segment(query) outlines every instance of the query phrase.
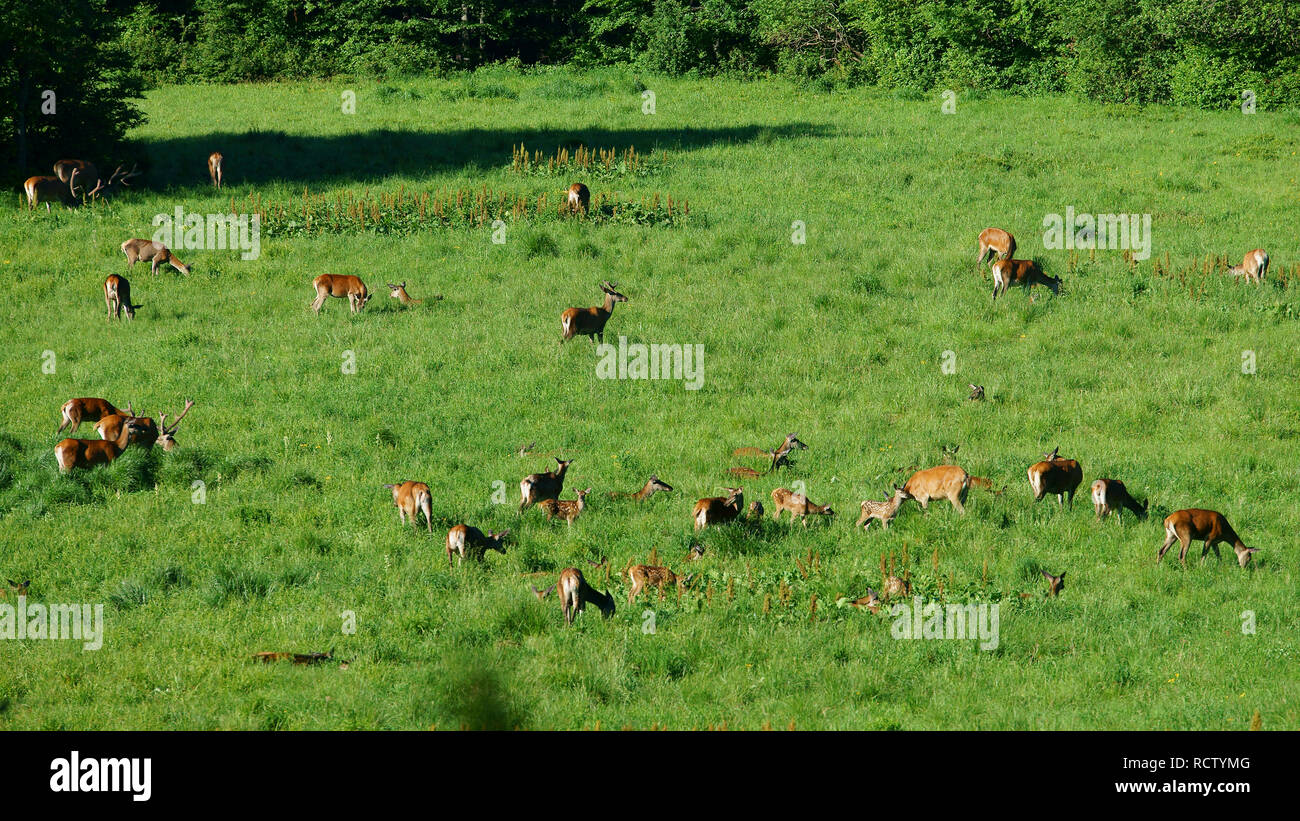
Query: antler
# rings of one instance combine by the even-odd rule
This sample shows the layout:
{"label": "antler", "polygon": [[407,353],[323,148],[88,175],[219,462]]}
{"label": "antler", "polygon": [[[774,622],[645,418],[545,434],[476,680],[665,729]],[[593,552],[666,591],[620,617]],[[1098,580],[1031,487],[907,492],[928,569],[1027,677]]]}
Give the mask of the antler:
{"label": "antler", "polygon": [[111,176],[108,184],[111,185],[118,183],[129,186],[128,180],[142,174],[138,170],[138,162],[133,167],[132,171],[124,175],[121,172],[122,166],[118,166]]}
{"label": "antler", "polygon": [[181,421],[188,412],[189,409],[195,404],[193,400],[186,400],[186,402],[183,410],[176,418],[169,430],[164,426],[165,431],[170,434],[175,432]]}

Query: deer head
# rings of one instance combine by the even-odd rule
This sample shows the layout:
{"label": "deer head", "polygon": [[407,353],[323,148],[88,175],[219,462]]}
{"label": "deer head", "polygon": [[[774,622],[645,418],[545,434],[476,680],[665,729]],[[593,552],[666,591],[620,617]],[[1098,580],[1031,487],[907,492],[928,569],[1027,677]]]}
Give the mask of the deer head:
{"label": "deer head", "polygon": [[166,423],[166,414],[159,413],[159,441],[165,451],[171,451],[176,445],[174,434],[184,416],[188,413],[188,411],[194,404],[194,400],[186,400],[183,411],[176,417],[174,423],[169,427]]}

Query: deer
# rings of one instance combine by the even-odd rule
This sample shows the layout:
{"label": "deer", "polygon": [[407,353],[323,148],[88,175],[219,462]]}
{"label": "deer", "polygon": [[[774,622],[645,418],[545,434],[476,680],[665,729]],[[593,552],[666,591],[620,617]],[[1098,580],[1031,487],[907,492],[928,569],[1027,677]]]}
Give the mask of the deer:
{"label": "deer", "polygon": [[0,598],[5,598],[11,594],[16,598],[25,596],[29,589],[31,580],[27,580],[21,583],[16,582],[12,579],[7,579],[8,588],[0,588]]}
{"label": "deer", "polygon": [[[402,306],[409,306],[422,303],[424,299],[414,299],[410,297],[406,290],[406,282],[404,281],[399,284],[389,283],[385,284],[390,290],[390,298],[397,299]],[[443,298],[441,294],[437,294],[432,297],[433,301],[438,301]]]}
{"label": "deer", "polygon": [[70,186],[63,183],[57,177],[45,176],[34,176],[27,179],[24,184],[27,201],[30,210],[35,210],[39,204],[44,203],[49,214],[51,201],[57,201],[69,208],[76,204],[76,198]]}
{"label": "deer", "polygon": [[573,183],[567,190],[567,200],[570,212],[579,212],[585,215],[588,213],[590,202],[590,192],[587,186],[581,183]]}
{"label": "deer", "polygon": [[1179,561],[1184,564],[1191,540],[1199,540],[1204,542],[1201,561],[1203,565],[1209,552],[1212,548],[1217,558],[1221,558],[1218,545],[1222,543],[1232,545],[1240,567],[1245,568],[1254,553],[1259,552],[1260,548],[1247,548],[1221,512],[1204,509],[1183,509],[1174,512],[1164,519],[1166,539],[1157,556],[1157,563],[1161,560],[1176,539],[1181,543]]}
{"label": "deer", "polygon": [[772,491],[771,497],[775,506],[773,520],[779,520],[783,511],[788,511],[792,521],[797,517],[803,525],[807,527],[807,518],[809,514],[826,516],[828,522],[830,517],[834,515],[833,509],[828,505],[818,505],[810,502],[804,493],[795,493],[785,488],[777,488]]}
{"label": "deer", "polygon": [[1013,257],[1016,247],[1016,241],[1010,233],[1002,229],[989,227],[983,230],[979,236],[979,251],[977,257],[977,273],[990,254],[997,260],[1007,260]]}
{"label": "deer", "polygon": [[135,421],[129,419],[122,427],[117,440],[94,440],[67,438],[58,443],[55,448],[55,456],[61,472],[68,473],[74,468],[88,469],[102,464],[107,464],[119,457],[129,445],[129,438],[137,429]]}
{"label": "deer", "polygon": [[917,471],[907,480],[902,489],[908,497],[916,501],[923,509],[928,509],[928,502],[934,499],[947,498],[960,515],[965,513],[964,505],[972,479],[965,470],[955,465],[942,465]]}
{"label": "deer", "polygon": [[1034,299],[1031,289],[1036,285],[1041,284],[1047,287],[1055,295],[1059,294],[1061,282],[1059,277],[1045,275],[1037,263],[1031,260],[1001,259],[994,262],[992,267],[994,283],[992,298],[993,302],[1011,286],[1024,287],[1030,294],[1029,299],[1032,303]]}
{"label": "deer", "polygon": [[567,526],[571,526],[573,522],[585,509],[585,499],[592,491],[592,487],[578,491],[576,501],[552,499],[545,499],[538,503],[539,507],[546,512],[548,522],[558,516],[566,521]]}
{"label": "deer", "polygon": [[1065,571],[1058,575],[1054,575],[1047,571],[1040,569],[1040,573],[1045,577],[1048,585],[1048,597],[1055,597],[1063,590]]}
{"label": "deer", "polygon": [[208,159],[208,168],[211,181],[214,186],[219,189],[222,187],[223,177],[223,155],[219,152],[213,152]]}
{"label": "deer", "polygon": [[1145,519],[1147,515],[1149,500],[1144,501],[1140,506],[1130,494],[1121,480],[1103,479],[1096,479],[1091,486],[1091,495],[1098,522],[1113,511],[1118,521],[1122,519],[1122,509],[1128,509],[1140,520]]}
{"label": "deer", "polygon": [[107,318],[110,323],[115,318],[120,319],[123,312],[128,320],[133,320],[137,309],[144,305],[132,303],[129,281],[124,277],[112,273],[105,279],[103,287],[108,314]]}
{"label": "deer", "polygon": [[312,308],[318,315],[327,297],[348,298],[351,313],[359,313],[368,301],[370,297],[366,287],[359,277],[352,275],[337,275],[323,274],[314,278],[312,283],[317,295],[311,304]]}
{"label": "deer", "polygon": [[764,515],[764,508],[760,500],[752,500],[749,505],[747,515],[750,520],[756,522],[760,521]]}
{"label": "deer", "polygon": [[557,584],[562,608],[566,624],[572,624],[576,613],[583,612],[587,603],[594,603],[601,611],[603,616],[608,618],[614,615],[615,607],[613,598],[607,590],[603,593],[598,592],[587,583],[581,571],[573,567],[562,570]]}
{"label": "deer", "polygon": [[194,400],[186,400],[185,405],[182,411],[170,426],[167,425],[167,415],[163,413],[159,413],[159,423],[161,430],[158,439],[166,453],[172,451],[176,445],[174,434],[183,418],[194,404]]}
{"label": "deer", "polygon": [[185,408],[169,428],[166,423],[167,414],[159,413],[159,425],[152,418],[135,416],[130,402],[125,415],[121,412],[102,418],[94,427],[103,440],[116,440],[123,425],[130,421],[135,422],[136,430],[129,439],[130,444],[152,449],[160,441],[164,450],[170,452],[176,445],[174,433],[183,417],[194,404],[193,400],[186,400]]}
{"label": "deer", "polygon": [[694,529],[698,531],[709,525],[730,522],[737,518],[744,507],[743,494],[743,488],[722,488],[727,491],[726,497],[713,497],[699,499],[694,505],[692,515],[694,522]]}
{"label": "deer", "polygon": [[138,261],[146,260],[151,262],[151,274],[156,275],[160,266],[165,263],[187,276],[191,273],[192,267],[183,263],[162,243],[150,240],[138,238],[125,240],[119,247],[125,255],[129,266],[134,266]]}
{"label": "deer", "polygon": [[1269,260],[1268,254],[1262,249],[1254,249],[1246,254],[1241,265],[1229,267],[1227,273],[1236,276],[1245,276],[1247,281],[1256,284],[1262,284],[1266,276]]}
{"label": "deer", "polygon": [[669,584],[676,584],[679,599],[684,592],[686,587],[694,577],[694,574],[683,576],[676,574],[667,567],[644,565],[635,565],[629,569],[628,573],[631,584],[628,594],[628,605],[631,606],[637,595],[648,586],[658,587],[660,601],[664,598],[664,587]]}
{"label": "deer", "polygon": [[910,580],[891,575],[885,575],[882,586],[882,590],[886,599],[899,595],[905,596],[911,594],[911,585]]}
{"label": "deer", "polygon": [[1067,497],[1071,509],[1075,493],[1082,480],[1082,471],[1078,461],[1059,458],[1059,445],[1051,453],[1043,454],[1044,460],[1036,463],[1028,469],[1028,478],[1036,503],[1049,494],[1056,494],[1059,505],[1064,506]]}
{"label": "deer", "polygon": [[569,466],[573,460],[562,460],[557,457],[553,457],[557,463],[557,469],[542,473],[534,473],[527,476],[520,482],[521,500],[518,511],[521,515],[527,507],[548,499],[557,500],[562,489],[565,475]]}
{"label": "deer", "polygon": [[755,478],[763,476],[773,472],[783,466],[789,466],[788,456],[791,451],[797,449],[807,449],[807,445],[799,440],[796,433],[788,433],[784,440],[776,449],[769,451],[754,447],[746,447],[738,448],[733,452],[733,456],[748,456],[767,457],[771,461],[768,467],[762,474],[748,467],[736,467],[729,469],[732,474]]}
{"label": "deer", "polygon": [[431,521],[431,493],[428,485],[422,482],[403,480],[395,484],[384,484],[383,486],[391,491],[394,504],[399,513],[399,523],[404,524],[409,520],[414,532],[418,532],[417,516],[421,511],[425,515],[427,532],[432,534]]}
{"label": "deer", "polygon": [[530,585],[530,589],[540,602],[542,601],[558,588],[558,582],[544,589],[545,590],[539,589],[534,585]]}
{"label": "deer", "polygon": [[586,335],[594,344],[598,341],[603,344],[603,330],[614,309],[615,304],[627,301],[627,297],[617,291],[617,284],[603,281],[600,288],[604,294],[604,302],[602,306],[583,308],[568,308],[561,314],[562,336],[560,345],[578,335]]}
{"label": "deer", "polygon": [[446,551],[450,570],[452,567],[453,553],[458,557],[457,564],[461,563],[466,558],[471,558],[481,562],[485,559],[485,555],[488,550],[494,550],[504,555],[507,553],[503,542],[511,531],[491,532],[485,534],[476,527],[461,524],[453,527],[448,531]]}
{"label": "deer", "polygon": [[71,399],[64,403],[61,409],[62,422],[55,433],[61,433],[67,427],[69,433],[75,433],[83,421],[90,422],[97,422],[108,416],[121,415],[120,411],[106,400],[98,398],[77,398]]}
{"label": "deer", "polygon": [[983,386],[970,383],[968,385],[971,389],[971,393],[968,400],[975,401],[979,401],[985,398],[985,390]]}
{"label": "deer", "polygon": [[864,608],[868,610],[873,614],[878,613],[879,609],[883,602],[875,591],[868,587],[864,596],[849,602],[852,606],[860,609]]}
{"label": "deer", "polygon": [[[93,165],[83,174],[81,169],[73,169],[68,183],[70,192],[76,197],[78,177],[82,178],[83,184],[81,198],[82,202],[88,202],[100,197],[109,195],[117,185],[130,186],[129,180],[140,175],[137,164],[131,171],[124,174],[120,165],[106,181],[95,171],[93,177],[90,173]],[[93,180],[94,187],[87,192],[83,186],[90,185]]]}
{"label": "deer", "polygon": [[80,176],[85,180],[98,180],[100,175],[96,166],[91,162],[78,159],[64,159],[55,163],[53,169],[59,181],[66,184],[71,183],[74,173]]}
{"label": "deer", "polygon": [[643,502],[658,492],[672,493],[674,488],[661,480],[653,473],[642,488],[635,492],[628,492],[612,491],[607,494],[609,498],[632,498],[639,502]]}
{"label": "deer", "polygon": [[902,503],[912,497],[902,488],[895,485],[892,497],[882,502],[867,500],[861,501],[861,515],[855,526],[867,530],[873,519],[881,521],[882,529],[888,529],[890,523],[895,517]]}

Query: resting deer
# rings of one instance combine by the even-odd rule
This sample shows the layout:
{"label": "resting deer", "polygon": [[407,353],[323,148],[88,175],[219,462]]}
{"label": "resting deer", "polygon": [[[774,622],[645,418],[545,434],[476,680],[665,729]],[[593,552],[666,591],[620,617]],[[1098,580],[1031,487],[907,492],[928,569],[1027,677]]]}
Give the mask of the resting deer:
{"label": "resting deer", "polygon": [[1214,550],[1216,558],[1221,558],[1218,546],[1222,542],[1233,546],[1240,567],[1246,567],[1252,555],[1261,548],[1247,548],[1221,513],[1205,509],[1184,509],[1176,511],[1164,520],[1164,526],[1167,537],[1157,556],[1158,563],[1176,539],[1181,544],[1179,561],[1184,564],[1191,540],[1199,540],[1205,542],[1201,559],[1203,565],[1210,550]]}
{"label": "resting deer", "polygon": [[694,575],[684,576],[677,575],[667,567],[644,565],[635,565],[629,569],[628,573],[631,584],[628,594],[628,606],[632,604],[637,595],[647,587],[657,587],[659,592],[659,600],[663,599],[665,586],[671,584],[676,585],[679,599],[684,592],[686,586],[693,579]]}
{"label": "resting deer", "polygon": [[108,416],[118,415],[122,413],[108,401],[100,398],[77,398],[71,399],[64,403],[61,409],[62,422],[55,433],[62,433],[66,427],[69,433],[74,433],[83,421],[90,422],[97,422]]}
{"label": "resting deer", "polygon": [[1071,510],[1074,495],[1082,479],[1082,471],[1078,461],[1059,458],[1059,446],[1050,453],[1044,455],[1044,460],[1034,464],[1028,470],[1028,478],[1036,502],[1041,500],[1046,494],[1056,494],[1059,505],[1064,505],[1067,497]]}
{"label": "resting deer", "polygon": [[[406,290],[406,281],[399,284],[385,283],[390,290],[390,298],[396,299],[404,306],[409,306],[422,303],[424,299],[415,299],[411,298]],[[438,301],[443,298],[441,294],[437,294],[432,297],[433,301]]]}
{"label": "resting deer", "polygon": [[1030,292],[1030,302],[1034,299],[1031,289],[1036,285],[1041,284],[1047,287],[1054,295],[1059,294],[1061,282],[1059,277],[1045,275],[1035,261],[1027,260],[1004,259],[993,262],[993,271],[994,285],[992,296],[993,302],[1011,286],[1023,287]]}
{"label": "resting deer", "polygon": [[883,529],[887,529],[890,523],[896,515],[902,503],[912,497],[902,488],[895,485],[892,497],[882,502],[867,500],[861,501],[861,515],[855,526],[860,526],[865,530],[869,528],[870,520],[875,519],[880,521]]}
{"label": "resting deer", "polygon": [[618,286],[607,281],[603,281],[600,288],[604,294],[604,302],[602,306],[583,308],[569,308],[563,311],[561,316],[562,334],[561,345],[575,336],[585,335],[594,343],[603,343],[603,330],[614,309],[615,304],[627,301],[627,297],[616,290]]}
{"label": "resting deer", "polygon": [[538,503],[539,507],[546,512],[548,522],[558,516],[566,521],[567,525],[571,526],[573,522],[585,509],[585,497],[593,491],[590,487],[584,490],[578,491],[576,501],[552,499],[545,499]]}
{"label": "resting deer", "polygon": [[504,555],[506,554],[504,542],[510,531],[484,533],[476,527],[460,524],[448,530],[446,551],[450,570],[454,553],[458,557],[457,564],[461,563],[466,558],[483,561],[487,550],[494,550]]}
{"label": "resting deer", "polygon": [[603,616],[607,618],[615,614],[614,600],[607,590],[603,593],[598,592],[587,583],[581,571],[570,566],[562,571],[557,583],[562,609],[566,623],[571,625],[576,613],[583,612],[587,603],[594,603],[601,611]]}
{"label": "resting deer", "polygon": [[587,214],[589,210],[590,200],[590,192],[587,186],[581,183],[573,183],[567,190],[567,200],[570,212]]}
{"label": "resting deer", "polygon": [[983,386],[968,383],[968,385],[971,389],[971,393],[969,397],[970,401],[977,401],[982,400],[985,396],[985,390]]}
{"label": "resting deer", "polygon": [[942,465],[935,467],[917,471],[907,480],[902,489],[907,497],[915,500],[924,509],[928,509],[928,502],[934,499],[946,498],[959,513],[964,514],[964,505],[972,479],[965,470],[955,465]]}
{"label": "resting deer", "polygon": [[652,474],[640,490],[632,493],[615,491],[608,493],[609,498],[632,498],[640,502],[649,498],[657,492],[673,492],[673,487],[662,481],[656,476]]}
{"label": "resting deer", "polygon": [[120,319],[123,312],[128,320],[133,320],[137,309],[144,306],[140,304],[134,304],[131,298],[130,283],[126,278],[112,273],[105,280],[103,286],[109,322],[116,318]]}
{"label": "resting deer", "polygon": [[1140,506],[1130,494],[1121,480],[1098,479],[1091,484],[1091,495],[1098,522],[1113,511],[1118,519],[1122,519],[1122,509],[1128,509],[1140,520],[1146,518],[1149,500],[1144,501]]}
{"label": "resting deer", "polygon": [[61,472],[66,473],[75,468],[90,468],[103,464],[107,464],[119,457],[129,444],[130,437],[136,430],[135,420],[128,420],[121,430],[117,439],[111,441],[68,438],[58,443],[55,448],[56,461]]}
{"label": "resting deer", "polygon": [[977,273],[990,254],[997,260],[1005,260],[1013,257],[1016,247],[1016,241],[1010,233],[998,228],[986,228],[979,234],[979,251],[977,257]]}
{"label": "resting deer", "polygon": [[558,465],[557,469],[547,472],[530,474],[520,482],[521,500],[518,511],[520,515],[528,507],[548,499],[557,500],[562,489],[565,475],[569,466],[573,460],[564,460],[554,457]]}
{"label": "resting deer", "polygon": [[911,594],[911,585],[910,580],[891,575],[886,575],[883,581],[882,590],[886,599],[900,595],[905,596]]}
{"label": "resting deer", "polygon": [[179,260],[166,246],[159,242],[134,237],[123,242],[120,247],[127,259],[129,266],[133,266],[137,262],[143,260],[151,261],[151,274],[156,275],[160,266],[165,263],[188,276],[193,269]]}
{"label": "resting deer", "polygon": [[749,505],[747,514],[750,520],[756,522],[762,520],[765,510],[760,500],[752,500]]}
{"label": "resting deer", "polygon": [[866,608],[873,614],[878,612],[883,602],[872,588],[867,588],[865,595],[848,603],[859,609]]}
{"label": "resting deer", "polygon": [[351,313],[359,313],[370,298],[366,287],[359,277],[352,275],[336,275],[325,274],[315,277],[312,283],[317,295],[311,304],[312,308],[318,315],[327,297],[347,298]]}
{"label": "resting deer", "polygon": [[773,519],[779,521],[782,511],[788,511],[792,521],[797,517],[803,525],[807,527],[807,516],[811,514],[829,517],[834,515],[833,509],[828,505],[818,505],[810,502],[805,494],[793,492],[785,488],[777,488],[772,491],[771,497],[775,506]]}
{"label": "resting deer", "polygon": [[160,442],[164,450],[170,452],[176,445],[174,434],[182,419],[194,404],[193,400],[186,400],[185,408],[169,428],[166,423],[167,414],[159,413],[159,423],[155,423],[152,418],[135,416],[131,402],[125,414],[121,412],[104,417],[94,426],[103,440],[116,440],[123,426],[130,422],[134,423],[135,429],[129,438],[129,443],[148,449]]}
{"label": "resting deer", "polygon": [[431,534],[431,494],[428,484],[421,482],[404,480],[396,484],[383,484],[392,493],[394,505],[399,510],[399,523],[405,524],[408,518],[414,531],[418,532],[417,517],[418,513],[423,512],[426,522],[427,531]]}
{"label": "resting deer", "polygon": [[1228,273],[1234,276],[1244,276],[1248,282],[1261,285],[1266,276],[1269,260],[1268,254],[1263,249],[1255,249],[1246,254],[1241,265],[1229,267]]}
{"label": "resting deer", "polygon": [[0,588],[0,598],[5,598],[12,594],[15,598],[25,596],[29,589],[31,581],[27,580],[21,583],[21,584],[11,579],[7,579],[8,588]]}
{"label": "resting deer", "polygon": [[1047,579],[1049,597],[1055,597],[1063,590],[1065,573],[1064,571],[1059,575],[1054,575],[1044,569],[1039,571]]}
{"label": "resting deer", "polygon": [[219,152],[213,152],[208,159],[208,168],[212,184],[219,189],[222,187],[223,177],[223,155]]}
{"label": "resting deer", "polygon": [[766,457],[770,459],[770,463],[768,467],[763,473],[759,473],[750,468],[744,467],[731,468],[730,472],[734,474],[756,478],[773,472],[781,467],[789,465],[788,454],[795,449],[807,449],[807,445],[798,439],[796,433],[789,433],[778,447],[770,452],[754,447],[742,447],[733,451],[733,456],[749,456]]}
{"label": "resting deer", "polygon": [[744,505],[742,488],[724,488],[727,492],[726,497],[713,497],[700,499],[695,503],[692,514],[695,530],[700,530],[709,525],[730,522],[738,517]]}

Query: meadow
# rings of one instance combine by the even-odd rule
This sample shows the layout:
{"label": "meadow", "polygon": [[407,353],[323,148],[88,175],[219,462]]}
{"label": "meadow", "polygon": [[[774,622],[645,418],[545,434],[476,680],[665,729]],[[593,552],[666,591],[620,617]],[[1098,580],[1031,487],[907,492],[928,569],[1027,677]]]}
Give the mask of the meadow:
{"label": "meadow", "polygon": [[[1295,464],[1300,463],[1297,112],[1221,113],[963,93],[946,115],[940,98],[865,90],[819,94],[785,83],[642,78],[614,71],[481,72],[447,78],[165,87],[147,93],[148,123],[132,133],[145,173],[132,190],[81,210],[1,208],[0,578],[31,579],[31,601],[104,603],[106,636],[96,652],[75,641],[0,641],[0,729],[732,728],[863,729],[1198,729],[1298,729]],[[119,243],[151,234],[154,214],[217,213],[252,201],[286,206],[427,193],[445,200],[483,189],[546,206],[505,222],[504,243],[493,242],[492,214],[438,223],[381,219],[365,227],[269,218],[257,260],[226,250],[177,251],[194,273],[126,267]],[[194,398],[172,452],[129,450],[108,468],[61,477],[53,456],[61,403],[86,395],[169,415]],[[915,592],[931,599],[1000,604],[1000,643],[894,640],[889,619],[844,604],[880,584],[881,556],[905,553]],[[703,345],[703,383],[598,378],[596,349],[583,338],[558,346],[562,309],[597,304],[603,279],[629,296],[608,321],[605,341]],[[904,506],[889,531],[853,529],[861,499],[883,499],[913,468],[941,464],[944,446],[960,446],[956,462],[1005,492],[971,491],[964,517],[944,503]],[[792,430],[807,444],[780,473],[742,482],[769,518],[692,533],[691,503],[732,483],[735,447],[773,447]],[[1070,206],[1079,212],[1152,214],[1152,259],[1043,248],[1043,219]],[[1225,556],[1156,563],[1164,516],[1186,506],[1219,509],[1257,553],[1247,569]],[[1016,234],[1019,252],[1064,279],[1060,295],[1014,289],[993,303],[989,275],[975,270],[976,235],[993,224]],[[516,508],[521,477],[553,466],[552,455],[573,459],[563,498],[591,485],[589,509],[571,527]],[[634,148],[649,164],[583,176],[511,169],[519,145],[531,151]],[[618,602],[608,621],[592,608],[566,628],[556,601],[531,595],[572,564]],[[1073,509],[1032,500],[1025,469],[1056,445],[1085,471]],[[578,179],[636,213],[688,201],[672,220],[560,218],[559,191]],[[696,575],[685,595],[627,601],[620,568],[650,559]],[[457,522],[512,532],[507,552],[448,571],[443,536]],[[1086,486],[1104,475],[1150,502],[1150,519],[1095,522]],[[771,520],[770,491],[797,481],[839,515],[805,528]],[[425,480],[433,490],[434,534],[401,526],[385,482]],[[313,315],[311,279],[321,273],[359,274],[374,296],[360,315],[335,298]],[[1274,261],[1264,286],[1247,287],[1206,262],[1263,247]],[[132,322],[106,322],[101,282],[110,272],[129,276],[140,309]],[[333,664],[256,664],[256,651],[330,651]],[[677,489],[641,504],[605,494],[638,489],[653,472]],[[225,153],[227,189],[210,187],[204,162],[210,150]],[[1068,573],[1063,594],[1047,599],[1040,570]],[[419,305],[400,307],[382,284],[403,281]],[[356,113],[341,113],[343,91],[355,91]]]}

